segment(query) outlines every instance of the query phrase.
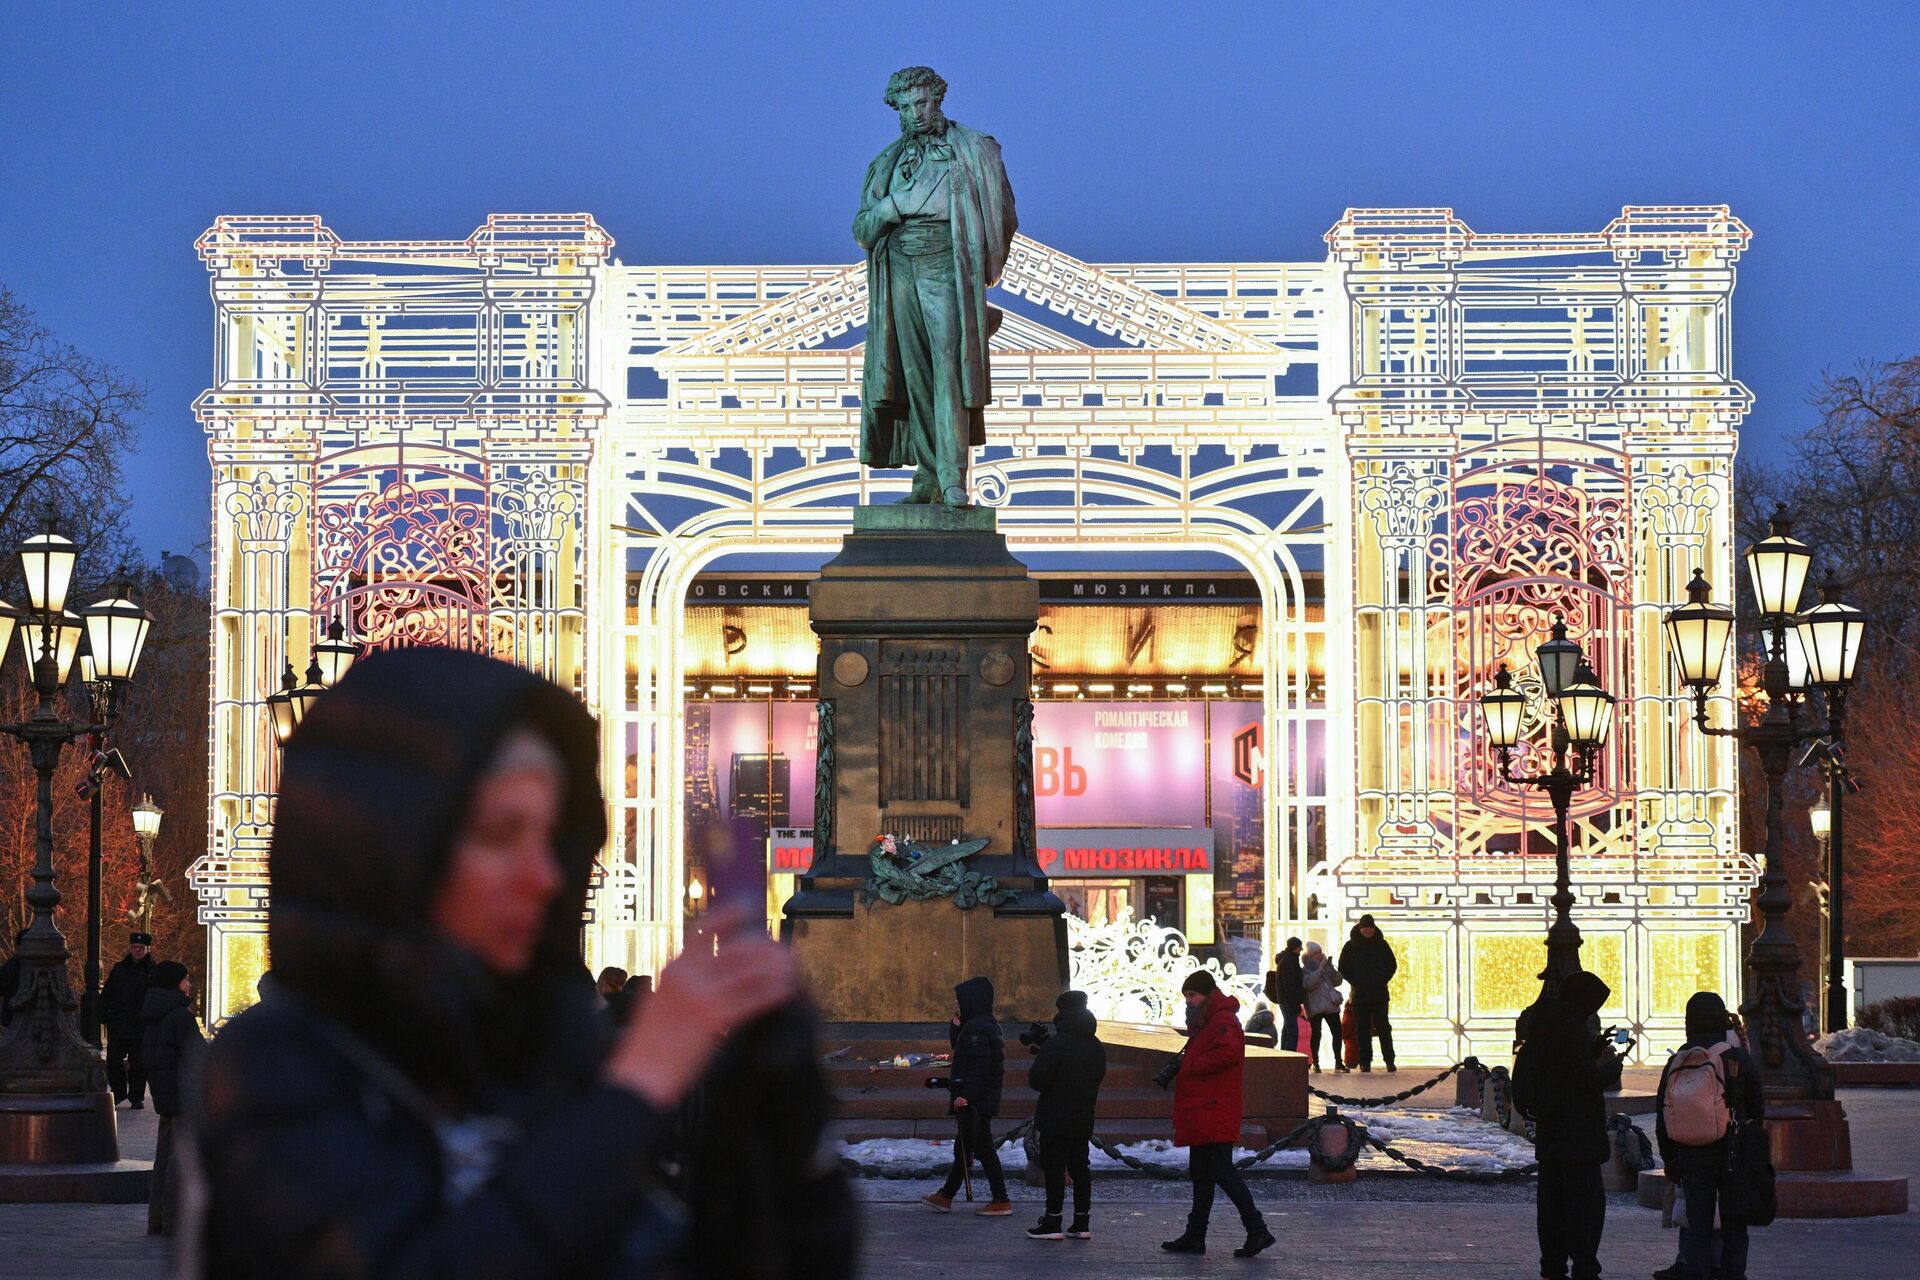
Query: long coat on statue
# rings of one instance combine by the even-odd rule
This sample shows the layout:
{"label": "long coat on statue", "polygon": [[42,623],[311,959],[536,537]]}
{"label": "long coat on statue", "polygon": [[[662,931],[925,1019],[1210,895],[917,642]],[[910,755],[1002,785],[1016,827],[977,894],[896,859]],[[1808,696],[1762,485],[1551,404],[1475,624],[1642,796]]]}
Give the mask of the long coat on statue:
{"label": "long coat on statue", "polygon": [[[962,401],[970,411],[970,447],[985,444],[983,410],[993,397],[987,343],[1001,321],[1001,311],[986,304],[986,290],[999,282],[1017,226],[1013,194],[1005,173],[998,144],[992,137],[948,120],[944,139],[952,146],[950,213],[956,282],[962,295],[959,322]],[[892,143],[870,164],[863,183],[861,208],[853,225],[855,239],[868,251],[868,319],[862,389],[861,461],[865,466],[887,468],[912,466],[921,460],[902,453],[896,425],[909,413],[898,342],[893,326],[886,255],[891,227],[884,230],[874,208],[889,192],[900,151],[907,144],[903,136]]]}

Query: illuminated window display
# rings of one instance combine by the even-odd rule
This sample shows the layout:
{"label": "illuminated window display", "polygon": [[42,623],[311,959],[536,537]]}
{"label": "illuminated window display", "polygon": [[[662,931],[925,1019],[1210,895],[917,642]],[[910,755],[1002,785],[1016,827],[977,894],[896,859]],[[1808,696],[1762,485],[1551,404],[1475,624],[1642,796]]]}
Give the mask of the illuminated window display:
{"label": "illuminated window display", "polygon": [[[1157,769],[1128,814],[1065,811],[1049,830],[1135,834],[1061,841],[1062,879],[1096,911],[1178,908],[1196,938],[1304,936],[1336,947],[1360,912],[1372,912],[1400,953],[1395,1026],[1408,1059],[1501,1051],[1543,956],[1552,869],[1545,799],[1501,782],[1476,706],[1500,662],[1524,672],[1556,611],[1619,703],[1616,728],[1573,815],[1573,887],[1586,964],[1615,985],[1622,1024],[1671,1031],[1694,986],[1734,987],[1754,865],[1734,844],[1734,748],[1679,729],[1689,709],[1661,648],[1658,622],[1696,568],[1731,583],[1731,458],[1750,397],[1731,372],[1731,295],[1748,230],[1723,207],[1629,207],[1596,232],[1483,234],[1444,209],[1348,210],[1327,233],[1324,260],[1294,263],[1089,264],[1020,237],[996,291],[995,400],[972,482],[1016,552],[1071,593],[1046,603],[1085,611],[1074,627],[1034,637],[1037,704],[1077,766],[1160,724],[1096,722],[1102,707],[1199,705],[1204,723],[1169,751],[1188,774]],[[852,457],[866,294],[860,264],[758,267],[616,264],[609,234],[586,215],[497,215],[462,240],[346,242],[315,217],[222,218],[199,239],[216,309],[215,382],[197,404],[215,471],[210,849],[191,874],[210,933],[209,1006],[217,1018],[244,1005],[261,965],[275,759],[265,701],[288,660],[299,670],[334,620],[359,647],[430,642],[489,648],[575,687],[602,721],[613,838],[585,934],[590,961],[651,973],[678,944],[688,891],[685,828],[703,806],[756,805],[775,846],[812,820],[805,743],[814,647],[792,590],[836,548],[856,503],[896,498],[908,478],[863,472]],[[1514,771],[1531,772],[1545,743],[1542,693],[1530,674],[1515,685],[1530,700]],[[1211,865],[1138,868],[1161,847],[1206,850]]]}

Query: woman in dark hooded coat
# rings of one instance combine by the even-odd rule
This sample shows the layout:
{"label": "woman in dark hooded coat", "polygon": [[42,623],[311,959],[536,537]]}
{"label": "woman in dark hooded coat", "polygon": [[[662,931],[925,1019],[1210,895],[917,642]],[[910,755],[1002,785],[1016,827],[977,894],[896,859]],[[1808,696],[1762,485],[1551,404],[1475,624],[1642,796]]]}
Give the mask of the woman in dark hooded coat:
{"label": "woman in dark hooded coat", "polygon": [[230,1021],[209,1050],[193,1116],[195,1139],[182,1234],[183,1272],[222,1277],[637,1277],[653,1274],[678,1246],[680,1215],[655,1176],[669,1119],[730,1031],[795,998],[800,982],[789,954],[765,938],[691,936],[640,1019],[611,1041],[582,970],[577,937],[593,859],[606,836],[592,720],[570,694],[505,662],[447,650],[409,649],[367,657],[315,704],[286,746],[273,849],[270,936],[277,996]]}

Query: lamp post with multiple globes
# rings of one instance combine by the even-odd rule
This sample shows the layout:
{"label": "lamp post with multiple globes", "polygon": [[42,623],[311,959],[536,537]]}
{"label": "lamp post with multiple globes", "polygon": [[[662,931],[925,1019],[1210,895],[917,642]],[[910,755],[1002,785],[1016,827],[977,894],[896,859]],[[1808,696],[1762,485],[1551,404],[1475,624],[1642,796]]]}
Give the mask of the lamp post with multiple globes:
{"label": "lamp post with multiple globes", "polygon": [[53,858],[53,777],[64,745],[100,732],[100,724],[68,721],[57,706],[73,666],[83,632],[87,637],[103,722],[110,724],[118,714],[121,697],[133,681],[149,625],[149,617],[118,588],[79,615],[67,609],[78,547],[56,529],[50,516],[44,530],[24,540],[17,555],[28,592],[28,609],[0,608],[0,655],[17,632],[27,662],[36,700],[32,714],[24,721],[0,725],[0,731],[26,744],[36,776],[35,859],[26,898],[33,916],[17,948],[20,972],[10,1025],[0,1037],[0,1152],[0,1161],[36,1164],[110,1162],[118,1159],[117,1139],[102,1058],[82,1037],[75,1015],[78,1005],[66,978],[70,951],[54,920],[60,899]]}
{"label": "lamp post with multiple globes", "polygon": [[[1865,623],[1861,612],[1835,600],[1831,579],[1822,604],[1801,614],[1798,609],[1813,553],[1793,536],[1783,507],[1771,519],[1768,536],[1746,549],[1745,558],[1767,645],[1761,683],[1767,709],[1754,723],[1725,728],[1708,724],[1708,704],[1719,683],[1735,619],[1731,609],[1714,603],[1703,571],[1696,569],[1688,588],[1688,602],[1669,610],[1664,625],[1680,681],[1694,696],[1693,720],[1702,733],[1743,742],[1757,750],[1767,782],[1764,861],[1758,905],[1763,924],[1749,951],[1749,989],[1740,1009],[1769,1091],[1778,1096],[1830,1099],[1834,1073],[1805,1033],[1799,951],[1784,922],[1792,901],[1784,866],[1784,782],[1788,769],[1815,758],[1838,759],[1847,692],[1852,683]],[[1817,723],[1792,685],[1788,645],[1794,632],[1807,665],[1806,689],[1820,689],[1826,704],[1826,721]],[[1796,761],[1795,750],[1809,741],[1815,748]],[[1840,827],[1836,812],[1833,828],[1837,838]]]}
{"label": "lamp post with multiple globes", "polygon": [[1544,992],[1554,991],[1567,976],[1580,970],[1581,935],[1570,914],[1574,901],[1571,891],[1568,819],[1573,793],[1592,780],[1597,755],[1606,742],[1612,723],[1615,699],[1602,689],[1578,644],[1569,640],[1564,620],[1556,615],[1549,640],[1536,647],[1536,660],[1553,719],[1549,737],[1554,763],[1546,773],[1516,776],[1511,769],[1511,754],[1521,740],[1528,698],[1513,688],[1512,677],[1504,663],[1495,675],[1495,688],[1479,699],[1489,740],[1498,755],[1501,778],[1508,783],[1545,792],[1554,811],[1555,868],[1554,919],[1547,936],[1547,964],[1541,975]]}
{"label": "lamp post with multiple globes", "polygon": [[315,644],[303,676],[296,674],[289,660],[283,673],[281,690],[266,699],[277,743],[283,746],[315,701],[345,675],[358,653],[357,647],[344,639],[344,624],[336,617],[329,623],[325,639]]}

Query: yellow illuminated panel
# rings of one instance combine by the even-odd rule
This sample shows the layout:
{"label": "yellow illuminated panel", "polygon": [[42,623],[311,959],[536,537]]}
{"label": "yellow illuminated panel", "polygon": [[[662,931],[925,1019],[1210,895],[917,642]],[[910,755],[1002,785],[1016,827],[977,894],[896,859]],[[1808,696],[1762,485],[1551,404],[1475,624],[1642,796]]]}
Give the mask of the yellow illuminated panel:
{"label": "yellow illuminated panel", "polygon": [[1473,1015],[1483,1017],[1516,1014],[1531,1004],[1539,996],[1541,984],[1539,974],[1544,966],[1546,956],[1543,935],[1538,933],[1518,934],[1481,934],[1472,936],[1469,945]]}
{"label": "yellow illuminated panel", "polygon": [[[1473,1016],[1484,1017],[1515,1015],[1538,999],[1547,956],[1544,930],[1521,933],[1475,933],[1469,946]],[[1612,993],[1602,1013],[1608,1015],[1623,1014],[1626,1007],[1625,940],[1623,934],[1585,932],[1580,953],[1581,966],[1604,980]]]}
{"label": "yellow illuminated panel", "polygon": [[1389,994],[1395,1018],[1444,1017],[1447,1007],[1447,987],[1446,936],[1438,933],[1400,933],[1391,938],[1398,962],[1397,974],[1389,986]]}
{"label": "yellow illuminated panel", "polygon": [[1723,938],[1722,934],[1690,931],[1668,931],[1655,934],[1651,939],[1650,1012],[1657,1017],[1683,1016],[1686,1001],[1699,990],[1720,990]]}
{"label": "yellow illuminated panel", "polygon": [[254,932],[236,933],[224,933],[224,1007],[217,1013],[220,1018],[231,1017],[258,1001],[257,983],[268,967],[267,934]]}

